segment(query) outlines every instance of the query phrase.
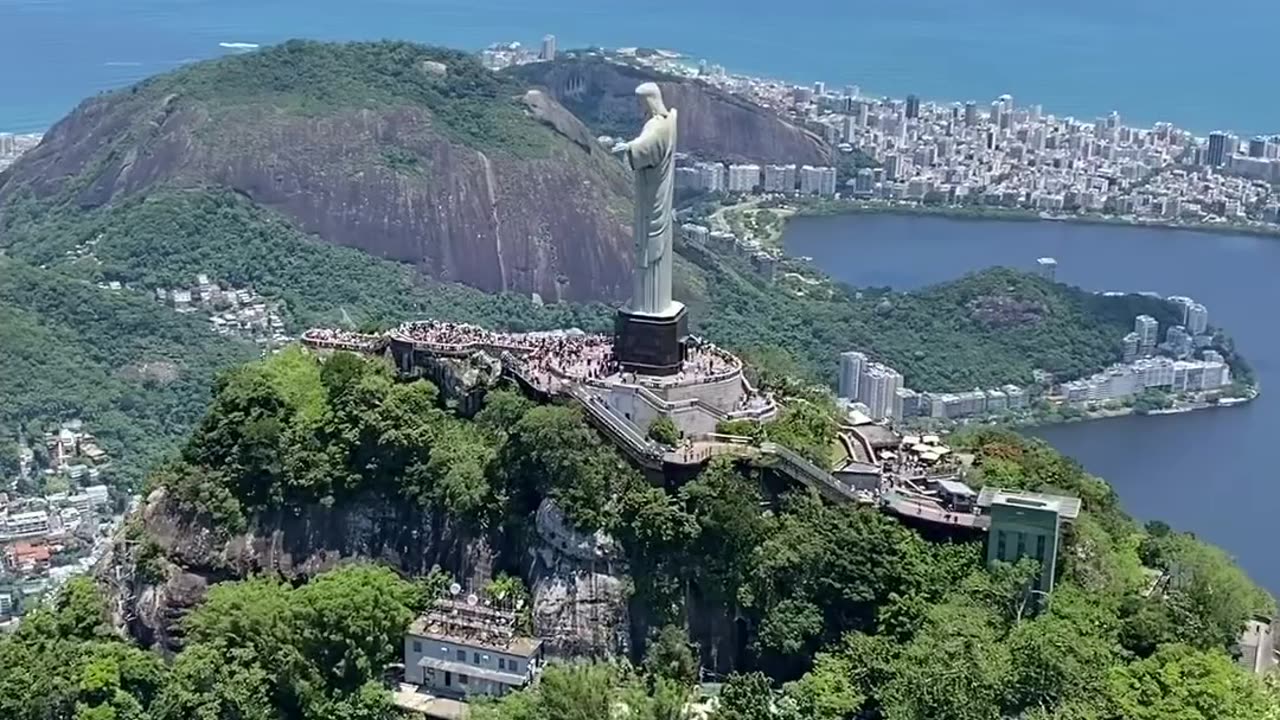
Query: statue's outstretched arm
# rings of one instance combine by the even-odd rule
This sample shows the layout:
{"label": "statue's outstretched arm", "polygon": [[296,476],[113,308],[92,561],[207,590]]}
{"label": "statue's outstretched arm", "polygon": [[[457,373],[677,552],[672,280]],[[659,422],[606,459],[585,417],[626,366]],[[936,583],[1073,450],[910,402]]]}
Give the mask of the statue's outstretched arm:
{"label": "statue's outstretched arm", "polygon": [[648,122],[643,129],[638,137],[627,143],[627,153],[633,169],[653,167],[661,163],[664,153],[666,139],[659,123]]}

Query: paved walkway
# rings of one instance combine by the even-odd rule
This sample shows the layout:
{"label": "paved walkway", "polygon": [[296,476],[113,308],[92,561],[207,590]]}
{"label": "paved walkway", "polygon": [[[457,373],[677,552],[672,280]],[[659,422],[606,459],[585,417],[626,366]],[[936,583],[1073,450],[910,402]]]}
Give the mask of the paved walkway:
{"label": "paved walkway", "polygon": [[409,683],[401,683],[397,689],[393,691],[393,703],[398,707],[404,710],[440,720],[462,720],[468,716],[468,704],[456,700],[434,696],[426,692],[421,688]]}

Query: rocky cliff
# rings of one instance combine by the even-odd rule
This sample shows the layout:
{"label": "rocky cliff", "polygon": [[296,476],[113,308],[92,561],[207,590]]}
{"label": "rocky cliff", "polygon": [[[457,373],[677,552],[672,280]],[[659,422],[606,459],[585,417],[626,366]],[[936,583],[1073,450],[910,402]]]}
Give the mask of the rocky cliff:
{"label": "rocky cliff", "polygon": [[506,71],[524,83],[539,86],[599,134],[632,137],[644,120],[634,94],[635,87],[642,82],[653,81],[659,84],[668,105],[678,109],[680,150],[705,159],[734,162],[832,164],[831,148],[815,135],[786,121],[775,113],[695,80],[664,75],[647,69],[613,62],[599,57],[585,57],[519,66]]}
{"label": "rocky cliff", "polygon": [[486,70],[464,53],[400,43],[327,44],[293,41],[258,52],[195,64],[126,89],[89,99],[49,131],[41,145],[0,176],[0,227],[13,200],[37,200],[42,212],[70,212],[107,205],[161,186],[229,188],[289,217],[298,227],[327,241],[414,264],[430,277],[461,282],[488,291],[535,293],[547,301],[621,298],[629,270],[629,179],[621,165],[594,141],[590,132],[552,99]]}
{"label": "rocky cliff", "polygon": [[[229,536],[199,519],[178,512],[163,490],[156,490],[139,511],[137,532],[119,542],[102,576],[116,588],[117,621],[142,644],[172,651],[183,647],[182,618],[204,598],[211,584],[269,572],[290,580],[303,580],[347,561],[383,562],[410,576],[423,576],[436,566],[480,588],[492,577],[496,556],[486,538],[470,534],[448,518],[423,511],[416,506],[373,494],[332,507],[317,505],[256,517],[246,533]],[[534,532],[520,560],[532,593],[533,632],[547,641],[549,652],[560,655],[610,656],[626,652],[628,628],[626,584],[616,561],[605,558],[590,562],[567,551],[557,538]]]}

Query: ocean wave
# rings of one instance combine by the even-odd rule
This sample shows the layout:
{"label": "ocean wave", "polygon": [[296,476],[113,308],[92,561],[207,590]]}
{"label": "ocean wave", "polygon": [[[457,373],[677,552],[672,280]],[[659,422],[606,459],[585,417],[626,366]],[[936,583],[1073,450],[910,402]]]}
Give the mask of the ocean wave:
{"label": "ocean wave", "polygon": [[102,64],[106,67],[141,67],[144,63],[136,61],[109,61]]}
{"label": "ocean wave", "polygon": [[220,42],[219,46],[226,49],[257,49],[260,45],[256,43],[240,42]]}

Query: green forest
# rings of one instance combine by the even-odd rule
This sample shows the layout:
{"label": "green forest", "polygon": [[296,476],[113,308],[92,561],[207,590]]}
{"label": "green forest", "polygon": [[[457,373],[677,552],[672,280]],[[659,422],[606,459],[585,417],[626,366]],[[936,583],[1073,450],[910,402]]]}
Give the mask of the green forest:
{"label": "green forest", "polygon": [[696,306],[704,311],[693,319],[706,336],[789,373],[834,384],[839,353],[856,348],[902,372],[906,386],[939,392],[1031,383],[1033,369],[1045,369],[1064,379],[1082,377],[1120,360],[1122,339],[1139,313],[1153,315],[1165,327],[1176,320],[1175,309],[1162,300],[1139,295],[1101,296],[1008,268],[994,268],[914,292],[895,292],[887,288],[854,288],[837,284],[806,267],[805,275],[821,278],[816,285],[764,279],[742,260],[685,244],[680,251],[696,265],[707,298]]}
{"label": "green forest", "polygon": [[[142,82],[135,91],[151,98],[177,97],[198,103],[241,132],[266,119],[261,112],[323,116],[345,109],[424,107],[430,111],[434,127],[468,147],[509,152],[522,157],[546,157],[555,145],[553,131],[528,119],[519,100],[526,88],[509,77],[487,70],[475,55],[458,50],[392,41],[341,43],[292,40],[252,53],[232,55],[209,62],[196,63]],[[245,116],[255,118],[256,122],[244,123]]]}
{"label": "green forest", "polygon": [[15,259],[0,257],[0,437],[12,443],[20,430],[38,439],[47,422],[81,418],[117,460],[113,473],[124,484],[141,481],[142,468],[162,457],[205,412],[215,372],[257,355],[251,346],[218,338],[200,319],[177,314],[142,295],[110,292]]}
{"label": "green forest", "polygon": [[[701,663],[725,652],[734,661],[710,720],[1280,720],[1280,682],[1243,673],[1230,654],[1244,621],[1277,607],[1222,551],[1155,521],[1142,526],[1123,513],[1113,489],[1041,442],[989,428],[952,436],[954,449],[973,456],[969,483],[1081,496],[1084,510],[1067,531],[1055,591],[1043,604],[1031,592],[1035,563],[986,568],[980,542],[930,539],[874,508],[828,504],[763,467],[719,461],[671,486],[653,483],[608,445],[572,406],[535,404],[511,388],[491,390],[474,418],[458,416],[430,381],[402,382],[384,362],[340,353],[323,360],[297,346],[263,359],[259,347],[214,335],[203,316],[176,314],[153,299],[156,288],[190,284],[197,273],[283,301],[292,333],[316,324],[374,330],[425,316],[507,329],[610,328],[613,312],[606,304],[550,305],[425,279],[415,269],[326,243],[240,195],[223,189],[158,187],[87,210],[76,199],[137,131],[163,121],[179,95],[217,117],[250,119],[207,126],[236,142],[258,143],[272,131],[271,113],[311,116],[338,107],[427,107],[437,129],[467,147],[541,158],[555,151],[555,135],[523,114],[515,81],[483,70],[473,57],[401,43],[294,43],[192,66],[138,85],[132,121],[51,198],[10,186],[0,221],[0,471],[13,474],[14,439],[80,417],[115,459],[114,481],[135,490],[162,490],[170,508],[220,541],[288,512],[376,496],[437,514],[497,550],[496,570],[517,577],[527,564],[535,508],[552,499],[575,528],[609,533],[622,547],[638,641],[634,658],[554,664],[536,687],[476,707],[477,720],[689,720]],[[108,626],[108,599],[86,579],[74,580],[0,641],[0,718],[6,720],[389,720],[400,717],[388,689],[407,623],[441,591],[441,575],[407,578],[392,568],[357,562],[293,583],[271,575],[223,578],[182,622],[182,647],[171,656],[136,647]],[[1146,312],[1168,326],[1175,310],[1158,298],[1098,296],[1007,269],[989,270],[917,292],[845,287],[789,260],[780,280],[768,283],[740,259],[681,246],[678,290],[697,334],[742,353],[765,384],[781,389],[834,380],[838,353],[857,348],[895,367],[919,390],[955,390],[1027,382],[1036,367],[1073,378],[1114,362],[1135,315]],[[791,396],[775,424],[731,429],[784,444],[819,462],[830,451],[833,422],[823,393],[809,393],[807,403]],[[409,175],[421,171],[412,153],[373,156]],[[146,543],[145,578],[160,579],[167,567]],[[740,645],[730,648],[708,617],[741,629]],[[1236,377],[1248,378],[1247,365],[1231,354]]]}
{"label": "green forest", "polygon": [[[12,319],[0,328],[0,363],[5,363],[0,433],[13,438],[17,429],[77,416],[88,420],[120,462],[120,473],[135,482],[145,466],[189,428],[204,406],[212,375],[249,357],[252,347],[215,337],[199,317],[175,315],[149,297],[156,288],[189,286],[197,274],[283,300],[289,332],[322,325],[381,330],[412,318],[434,317],[517,331],[570,327],[607,332],[613,312],[606,304],[538,304],[515,294],[489,295],[468,287],[426,279],[409,267],[306,236],[281,217],[227,191],[169,189],[93,211],[62,211],[24,195],[7,204],[0,218],[0,245],[6,256],[0,281],[0,312]],[[805,295],[786,282],[768,283],[738,259],[682,246],[678,290],[691,307],[693,331],[743,354],[763,381],[797,378],[832,384],[839,352],[856,347],[900,370],[912,388],[952,390],[1027,382],[1036,367],[1074,378],[1118,360],[1119,343],[1137,313],[1149,313],[1168,324],[1174,312],[1165,302],[1141,296],[1103,297],[1006,269],[994,269],[910,294],[825,284]],[[1248,368],[1226,345],[1236,376],[1248,378]],[[115,280],[126,288],[116,293],[95,286]]]}
{"label": "green forest", "polygon": [[[746,646],[715,718],[942,720],[1004,717],[1137,720],[1249,719],[1275,717],[1280,701],[1276,686],[1241,672],[1229,654],[1245,619],[1276,607],[1222,552],[1156,522],[1142,528],[1122,512],[1113,489],[1043,444],[1004,431],[982,430],[954,437],[956,447],[975,456],[969,482],[1025,489],[1053,489],[1082,497],[1085,510],[1067,533],[1056,590],[1042,609],[1030,601],[1034,562],[986,570],[979,542],[932,542],[876,509],[829,505],[806,490],[781,487],[766,469],[716,462],[681,487],[651,486],[567,406],[537,406],[512,391],[494,390],[474,420],[455,416],[429,381],[397,382],[383,362],[340,353],[323,362],[298,350],[240,368],[220,379],[211,408],[175,460],[152,478],[171,493],[179,510],[226,534],[251,525],[264,510],[342,502],[358,493],[383,493],[446,512],[478,534],[526,538],[532,509],[550,496],[581,530],[605,529],[622,543],[634,588],[632,606],[653,630],[637,667],[614,663],[554,667],[540,686],[479,709],[480,719],[588,718],[583,709],[624,705],[644,708],[640,717],[684,718],[701,654],[721,640],[690,625],[693,612],[737,614],[747,622]],[[384,718],[369,682],[379,662],[351,661],[337,677],[304,683],[324,703],[369,702],[358,718]],[[281,689],[273,677],[251,701],[272,708],[272,718],[315,718],[296,688]],[[259,646],[251,653],[219,648],[251,676],[253,658],[291,656],[295,650]],[[283,600],[224,603],[217,616],[288,604]],[[272,584],[257,580],[218,588],[208,602]],[[256,632],[262,643],[292,643],[292,634]],[[814,422],[801,417],[780,431],[801,434]],[[1147,590],[1159,575],[1168,578],[1155,593]],[[176,671],[198,643],[179,655]],[[371,618],[344,622],[363,627]]]}
{"label": "green forest", "polygon": [[[1093,372],[1119,359],[1120,341],[1138,314],[1151,314],[1167,326],[1175,312],[1166,302],[1143,296],[1106,297],[1006,269],[994,269],[910,294],[883,289],[856,289],[826,283],[804,295],[787,283],[769,284],[736,259],[685,246],[678,292],[693,309],[694,331],[750,356],[760,354],[783,362],[782,370],[828,382],[834,378],[838,353],[859,348],[901,370],[911,387],[940,391],[1030,382],[1031,369],[1042,368],[1069,378]],[[306,237],[283,219],[230,192],[168,190],[91,213],[59,213],[30,200],[10,202],[0,225],[0,240],[11,255],[41,265],[52,264],[76,277],[96,281],[116,280],[143,290],[189,282],[197,272],[286,301],[296,329],[312,325],[388,325],[413,317],[430,316],[516,330],[577,326],[590,331],[608,329],[612,313],[605,304],[541,306],[516,295],[487,295],[464,287],[422,279],[407,267]],[[66,255],[91,240],[97,241],[88,257]]]}
{"label": "green forest", "polygon": [[[179,314],[152,299],[155,288],[191,287],[197,274],[284,300],[289,333],[315,326],[391,327],[410,318],[435,317],[518,330],[578,327],[603,331],[612,318],[605,305],[539,305],[516,295],[489,295],[464,286],[424,280],[408,267],[304,236],[282,219],[232,193],[173,190],[98,211],[61,213],[29,200],[9,203],[0,218],[0,388],[0,439],[15,440],[20,429],[36,437],[51,423],[78,417],[84,420],[116,460],[113,474],[118,481],[137,486],[144,469],[170,449],[205,411],[214,375],[258,354],[257,347],[214,335],[204,316]],[[114,280],[124,288],[114,292],[97,286]]]}

